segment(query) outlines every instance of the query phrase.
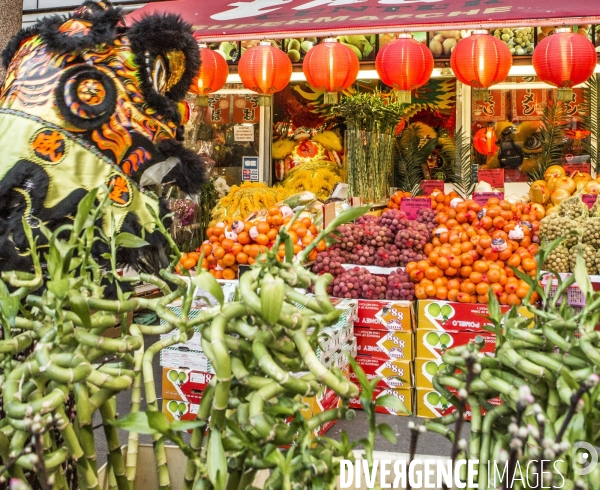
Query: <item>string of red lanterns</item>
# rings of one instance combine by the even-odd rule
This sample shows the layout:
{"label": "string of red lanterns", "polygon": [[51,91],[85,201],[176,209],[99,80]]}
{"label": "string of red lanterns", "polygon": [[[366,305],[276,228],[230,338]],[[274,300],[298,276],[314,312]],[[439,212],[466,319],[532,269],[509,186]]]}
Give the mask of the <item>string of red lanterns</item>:
{"label": "string of red lanterns", "polygon": [[242,82],[245,87],[260,94],[259,99],[259,105],[271,105],[273,94],[282,90],[289,84],[292,72],[292,65],[288,56],[281,50],[273,46],[269,41],[261,41],[258,46],[251,47],[244,52],[240,59],[238,67],[238,72]]}
{"label": "string of red lanterns", "polygon": [[302,68],[308,82],[314,89],[324,91],[324,104],[334,104],[338,102],[338,93],[347,89],[354,83],[358,75],[360,64],[357,56],[349,47],[342,44],[335,38],[326,38],[323,42],[315,46],[308,51],[304,59]]}
{"label": "string of red lanterns", "polygon": [[487,30],[474,30],[472,35],[460,40],[453,49],[450,61],[452,70],[459,81],[474,88],[475,92],[474,97],[476,101],[486,101],[488,97],[488,90],[490,86],[500,83],[506,79],[512,65],[512,55],[507,44],[493,36],[489,34]]}
{"label": "string of red lanterns", "polygon": [[572,100],[572,87],[586,81],[593,75],[598,59],[594,46],[585,36],[573,33],[571,28],[560,28],[555,30],[554,34],[543,39],[533,51],[532,61],[535,72],[544,82],[557,87],[557,100],[568,101]]}
{"label": "string of red lanterns", "polygon": [[229,69],[226,61],[221,54],[208,48],[206,44],[199,44],[200,58],[201,62],[199,71],[192,84],[191,92],[197,94],[197,104],[201,106],[208,106],[208,95],[219,90],[225,85],[229,73]]}
{"label": "string of red lanterns", "polygon": [[382,82],[394,89],[398,101],[402,103],[411,103],[411,91],[422,86],[430,79],[434,66],[434,61],[432,53],[424,43],[416,41],[410,33],[404,33],[399,35],[397,39],[385,45],[379,52],[376,58],[376,70]]}

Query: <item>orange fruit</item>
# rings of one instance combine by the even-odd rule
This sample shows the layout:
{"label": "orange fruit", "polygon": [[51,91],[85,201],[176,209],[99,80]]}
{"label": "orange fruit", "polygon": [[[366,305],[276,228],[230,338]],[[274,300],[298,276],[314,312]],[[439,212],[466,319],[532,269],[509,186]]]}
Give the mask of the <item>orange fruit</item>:
{"label": "orange fruit", "polygon": [[473,269],[478,272],[484,273],[488,271],[489,266],[488,265],[485,261],[481,260],[476,260],[473,265]]}
{"label": "orange fruit", "polygon": [[209,244],[204,244],[200,247],[201,249],[202,254],[203,252],[204,257],[206,257],[211,254],[212,250],[212,246]]}
{"label": "orange fruit", "polygon": [[217,259],[222,259],[225,254],[225,251],[223,247],[219,246],[217,246],[213,251],[213,256]]}
{"label": "orange fruit", "polygon": [[[250,246],[250,248],[248,254],[250,258],[254,259],[259,255],[260,251],[260,249],[258,245],[254,244]],[[254,262],[250,262],[250,259],[249,262],[251,264]]]}
{"label": "orange fruit", "polygon": [[441,300],[446,300],[448,296],[448,291],[446,287],[442,286],[440,287],[438,287],[435,294],[436,299]]}
{"label": "orange fruit", "polygon": [[270,216],[274,216],[275,215],[280,214],[280,210],[278,206],[273,206],[268,209],[268,213]]}
{"label": "orange fruit", "polygon": [[517,294],[513,293],[509,294],[508,293],[507,304],[510,305],[516,306],[521,304],[521,300],[518,296]]}
{"label": "orange fruit", "polygon": [[302,238],[303,237],[307,234],[307,230],[308,231],[304,225],[300,223],[293,231],[295,231],[298,237]]}
{"label": "orange fruit", "polygon": [[439,277],[438,273],[439,269],[436,267],[428,267],[425,271],[425,277],[426,277],[431,280],[435,280]]}
{"label": "orange fruit", "polygon": [[489,269],[486,275],[487,278],[490,283],[497,283],[500,281],[501,277],[501,272],[498,270],[494,268],[494,269]]}
{"label": "orange fruit", "polygon": [[243,245],[246,245],[250,243],[250,237],[247,231],[243,231],[239,233],[237,237],[238,242]]}
{"label": "orange fruit", "polygon": [[461,283],[461,289],[460,287],[461,292],[465,293],[469,295],[475,293],[476,289],[476,285],[470,281],[466,280]]}
{"label": "orange fruit", "polygon": [[437,290],[437,289],[432,283],[431,285],[427,285],[425,288],[425,293],[426,293],[428,297],[433,298],[435,297]]}
{"label": "orange fruit", "polygon": [[453,289],[448,289],[447,298],[450,301],[456,301],[457,297],[460,292],[458,288],[451,288]]}
{"label": "orange fruit", "polygon": [[320,240],[317,245],[316,249],[320,252],[325,250],[326,248],[326,243],[324,240]]}
{"label": "orange fruit", "polygon": [[215,227],[213,231],[213,235],[218,237],[223,235],[225,230],[224,227]]}
{"label": "orange fruit", "polygon": [[233,269],[229,268],[225,268],[222,272],[222,278],[224,279],[231,280],[236,278],[236,273]]}
{"label": "orange fruit", "polygon": [[521,263],[521,257],[517,254],[513,254],[508,258],[507,263],[507,265],[511,267],[518,267]]}
{"label": "orange fruit", "polygon": [[313,240],[315,238],[311,235],[305,235],[302,239],[302,245],[305,246],[309,245]]}
{"label": "orange fruit", "polygon": [[474,284],[476,285],[480,283],[483,279],[483,277],[482,273],[475,271],[473,271],[469,276],[469,281]]}
{"label": "orange fruit", "polygon": [[270,229],[271,228],[268,223],[261,221],[256,224],[256,227],[259,234],[266,234]]}
{"label": "orange fruit", "polygon": [[278,229],[274,228],[271,228],[267,233],[266,235],[269,239],[270,241],[274,241],[276,238],[278,234]]}
{"label": "orange fruit", "polygon": [[255,241],[257,244],[262,245],[267,245],[269,242],[270,241],[267,235],[262,233],[260,233],[260,234],[256,236]]}
{"label": "orange fruit", "polygon": [[425,288],[421,286],[416,286],[415,289],[415,297],[418,299],[426,299],[427,297],[427,295],[425,291]]}
{"label": "orange fruit", "polygon": [[436,266],[441,269],[444,270],[448,269],[450,267],[450,263],[447,257],[440,256],[436,262]]}
{"label": "orange fruit", "polygon": [[236,255],[239,253],[243,250],[243,246],[239,243],[234,243],[231,249],[231,253],[234,255]]}
{"label": "orange fruit", "polygon": [[489,286],[488,284],[484,282],[481,282],[476,285],[476,291],[478,295],[483,295],[487,296],[489,288]]}
{"label": "orange fruit", "polygon": [[535,260],[530,258],[526,258],[522,260],[521,264],[524,270],[528,272],[533,271],[535,270],[537,265]]}
{"label": "orange fruit", "polygon": [[224,255],[222,260],[223,260],[224,265],[229,266],[227,267],[234,265],[236,261],[235,255],[231,253],[228,253]]}

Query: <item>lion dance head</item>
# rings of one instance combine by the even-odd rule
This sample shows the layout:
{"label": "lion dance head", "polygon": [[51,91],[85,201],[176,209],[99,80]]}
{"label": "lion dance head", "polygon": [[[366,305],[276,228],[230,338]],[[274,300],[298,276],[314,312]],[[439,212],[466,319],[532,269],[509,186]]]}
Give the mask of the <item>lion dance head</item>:
{"label": "lion dance head", "polygon": [[195,193],[206,180],[206,170],[199,157],[180,143],[182,119],[181,103],[199,68],[199,51],[189,25],[174,15],[153,15],[125,28],[120,10],[107,3],[86,2],[68,18],[55,16],[43,19],[34,26],[23,30],[11,41],[2,54],[6,77],[0,89],[0,270],[25,269],[30,268],[29,247],[22,225],[23,218],[27,220],[42,246],[44,238],[39,231],[40,223],[53,230],[72,219],[82,198],[93,189],[103,188],[98,197],[109,199],[110,211],[99,224],[107,235],[124,231],[142,236],[151,244],[141,249],[120,250],[120,262],[155,271],[168,263],[164,239],[156,229],[149,207],[161,216],[162,203],[157,195],[144,188],[144,173],[152,166],[154,179],[159,174],[161,183],[174,183],[187,193]]}

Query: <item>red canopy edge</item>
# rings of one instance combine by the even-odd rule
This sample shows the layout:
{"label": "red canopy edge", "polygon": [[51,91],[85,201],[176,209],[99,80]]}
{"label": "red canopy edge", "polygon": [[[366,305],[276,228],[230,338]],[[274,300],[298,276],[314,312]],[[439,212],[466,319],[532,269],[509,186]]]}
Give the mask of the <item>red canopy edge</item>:
{"label": "red canopy edge", "polygon": [[600,2],[593,0],[248,0],[244,1],[200,0],[177,0],[150,3],[128,15],[127,24],[153,13],[173,13],[181,15],[184,20],[192,24],[197,37],[204,41],[242,40],[251,39],[341,35],[353,33],[372,34],[405,31],[421,31],[457,29],[490,28],[502,26],[545,25],[575,25],[600,23]]}

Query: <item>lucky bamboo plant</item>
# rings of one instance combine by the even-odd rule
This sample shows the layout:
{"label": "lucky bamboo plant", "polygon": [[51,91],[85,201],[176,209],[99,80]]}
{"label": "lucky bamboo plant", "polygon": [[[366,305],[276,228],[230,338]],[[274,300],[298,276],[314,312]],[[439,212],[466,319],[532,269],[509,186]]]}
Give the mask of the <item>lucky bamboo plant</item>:
{"label": "lucky bamboo plant", "polygon": [[[250,489],[259,469],[271,472],[263,488],[274,489],[333,488],[339,469],[339,460],[350,458],[356,443],[311,436],[322,423],[354,416],[348,405],[349,398],[359,396],[359,388],[338,370],[325,368],[316,355],[320,329],[335,322],[341,313],[332,306],[326,291],[331,275],[315,276],[301,265],[313,248],[341,224],[360,216],[366,209],[352,209],[337,217],[295,260],[287,225],[282,227],[274,251],[285,242],[286,260],[280,263],[273,252],[265,253],[240,280],[239,293],[234,302],[224,303],[222,289],[207,271],[199,271],[195,277],[180,277],[171,272],[181,254],[158,217],[155,222],[172,247],[172,265],[157,276],[120,277],[115,268],[118,247],[145,247],[144,239],[124,233],[109,237],[94,226],[108,207],[97,189],[84,198],[72,223],[52,232],[39,223],[50,244],[44,257],[48,269],[43,272],[41,256],[27,222],[23,222],[30,241],[34,271],[2,273],[0,284],[0,320],[3,329],[0,344],[0,371],[2,390],[0,429],[0,484],[7,480],[44,489],[99,489],[97,457],[92,419],[99,411],[108,445],[108,480],[110,489],[132,490],[135,482],[139,433],[152,434],[160,489],[171,488],[165,454],[167,439],[178,445],[187,458],[184,489]],[[201,332],[203,349],[216,373],[203,395],[196,421],[168,421],[159,408],[152,366],[162,349],[190,338],[197,331]],[[359,366],[354,366],[362,387],[360,398],[370,419],[370,433],[362,442],[370,462],[376,430],[393,441],[394,433],[386,424],[374,424],[375,403],[406,411],[399,399],[389,396],[371,401],[376,380],[368,381]],[[302,397],[314,396],[324,386],[342,397],[342,405],[304,420]],[[159,299],[134,298],[123,283],[141,280],[154,285],[164,294]],[[133,324],[126,328],[125,314],[141,309],[153,310],[163,322],[153,326]],[[193,318],[190,314],[196,286],[220,301]],[[116,419],[115,395],[125,390],[131,392],[131,413]],[[97,242],[104,242],[110,251],[102,257],[104,269],[91,251]],[[104,331],[120,323],[124,334],[115,340],[103,336]],[[145,347],[145,336],[169,332],[176,334]],[[128,429],[127,454],[122,454],[117,428]],[[118,298],[106,299],[102,281],[112,281]],[[177,316],[167,305],[181,299],[181,316]],[[185,444],[180,432],[193,429],[190,444]],[[314,296],[299,293],[296,288],[313,288]],[[148,408],[140,411],[143,392]]]}
{"label": "lucky bamboo plant", "polygon": [[[428,429],[446,435],[454,444],[452,457],[478,460],[478,488],[599,488],[600,468],[582,467],[581,451],[572,453],[572,449],[578,441],[597,447],[600,437],[600,389],[598,371],[600,367],[600,335],[596,328],[600,320],[600,294],[593,291],[584,262],[580,255],[573,275],[563,280],[559,274],[550,273],[545,287],[541,287],[542,273],[539,268],[534,278],[514,271],[531,286],[530,292],[523,302],[530,317],[518,315],[515,308],[502,316],[494,294],[489,295],[490,330],[496,334],[496,348],[494,357],[481,353],[482,342],[450,349],[441,357],[445,365],[433,379],[434,388],[459,409],[453,414],[427,423]],[[567,290],[576,283],[586,297],[586,305],[576,310],[567,303]],[[470,433],[466,439],[461,439],[462,420],[468,408],[471,413]],[[538,264],[543,264],[546,256],[559,244],[560,239],[542,247],[537,258]],[[521,480],[526,468],[538,475],[536,482]],[[529,302],[534,291],[541,297],[540,306]],[[489,403],[495,397],[501,398],[501,406]],[[458,421],[455,432],[449,426]]]}

